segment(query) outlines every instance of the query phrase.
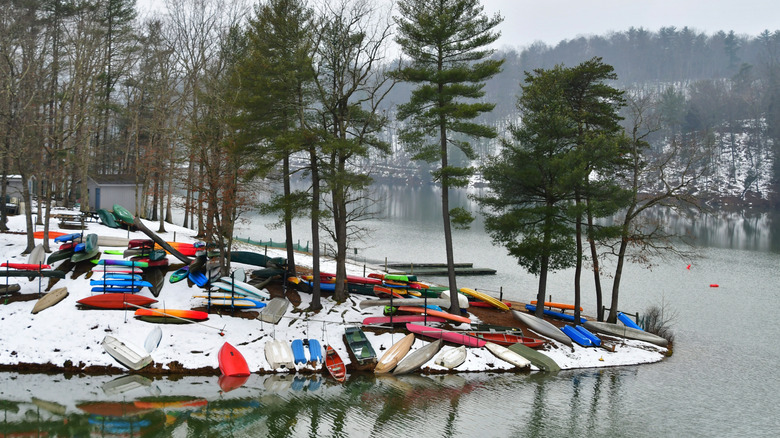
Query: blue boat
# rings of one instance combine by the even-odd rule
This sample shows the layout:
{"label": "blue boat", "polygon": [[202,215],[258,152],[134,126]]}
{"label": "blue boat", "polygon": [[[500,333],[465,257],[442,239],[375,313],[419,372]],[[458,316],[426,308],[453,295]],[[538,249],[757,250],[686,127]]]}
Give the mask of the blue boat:
{"label": "blue boat", "polygon": [[82,233],[72,233],[74,234],[69,234],[56,237],[54,240],[55,243],[67,242],[78,239],[82,237]]}
{"label": "blue boat", "polygon": [[560,329],[576,343],[584,347],[589,347],[594,346],[592,342],[580,332],[575,328],[569,325],[566,325]]}
{"label": "blue boat", "polygon": [[617,316],[618,320],[620,320],[625,326],[639,330],[645,331],[641,328],[641,327],[634,322],[629,316],[621,312],[619,312]]}
{"label": "blue boat", "polygon": [[322,349],[321,345],[319,341],[315,339],[309,339],[308,342],[309,355],[310,361],[314,362],[318,362],[322,363],[323,361],[322,353]]}
{"label": "blue boat", "polygon": [[[566,313],[558,312],[552,310],[544,309],[543,311],[544,315],[545,315],[566,321],[570,322],[574,322],[574,316]],[[534,313],[537,306],[528,304],[525,307],[529,312]],[[588,320],[585,318],[581,317],[579,322],[583,323]]]}
{"label": "blue boat", "polygon": [[582,335],[589,339],[594,346],[601,346],[601,339],[586,329],[585,327],[578,325],[579,326],[575,326],[575,329],[579,331]]}
{"label": "blue boat", "polygon": [[304,364],[307,362],[303,342],[301,339],[296,339],[292,341],[291,346],[294,358],[294,364]]}

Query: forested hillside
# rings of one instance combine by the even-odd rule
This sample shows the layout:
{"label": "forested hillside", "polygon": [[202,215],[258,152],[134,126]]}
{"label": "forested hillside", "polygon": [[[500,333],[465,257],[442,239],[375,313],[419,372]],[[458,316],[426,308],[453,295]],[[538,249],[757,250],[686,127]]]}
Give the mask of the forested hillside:
{"label": "forested hillside", "polygon": [[[485,100],[496,103],[495,111],[481,118],[502,132],[517,118],[516,102],[525,71],[551,68],[557,65],[573,66],[594,57],[600,57],[615,68],[618,78],[614,84],[632,95],[653,96],[653,111],[660,120],[649,140],[654,147],[662,148],[675,138],[695,137],[707,142],[717,153],[712,158],[712,172],[701,189],[703,196],[758,200],[777,202],[779,167],[776,163],[780,133],[780,31],[766,31],[757,36],[738,35],[725,31],[710,35],[687,28],[679,29],[669,27],[654,31],[635,28],[603,36],[585,37],[563,41],[553,47],[541,43],[515,50],[503,49],[493,56],[505,59],[503,71],[487,83]],[[477,143],[476,148],[483,155],[497,154],[501,148],[498,141]],[[407,99],[408,89],[397,85],[387,104],[391,112],[393,103]],[[398,168],[389,163],[404,163],[402,145],[395,144],[396,154],[383,160],[396,173]]]}

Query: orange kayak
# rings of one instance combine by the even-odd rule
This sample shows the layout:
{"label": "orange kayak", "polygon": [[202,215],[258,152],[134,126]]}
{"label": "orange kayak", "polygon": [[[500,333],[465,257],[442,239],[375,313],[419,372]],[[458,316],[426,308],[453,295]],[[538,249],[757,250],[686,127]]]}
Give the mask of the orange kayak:
{"label": "orange kayak", "polygon": [[471,324],[471,320],[469,318],[458,315],[452,314],[447,312],[430,309],[424,307],[410,306],[398,306],[398,311],[413,313],[426,314],[430,316],[434,316],[443,318],[454,322],[461,323]]}
{"label": "orange kayak", "polygon": [[199,311],[180,309],[137,309],[134,315],[139,318],[150,322],[171,323],[186,323],[208,320],[208,313]]}
{"label": "orange kayak", "polygon": [[[574,310],[574,305],[570,304],[551,302],[544,302],[544,306],[542,307],[548,307],[555,308],[563,310]],[[537,304],[537,300],[534,300],[530,302],[530,304],[535,305]],[[580,311],[584,311],[582,307],[580,307]]]}

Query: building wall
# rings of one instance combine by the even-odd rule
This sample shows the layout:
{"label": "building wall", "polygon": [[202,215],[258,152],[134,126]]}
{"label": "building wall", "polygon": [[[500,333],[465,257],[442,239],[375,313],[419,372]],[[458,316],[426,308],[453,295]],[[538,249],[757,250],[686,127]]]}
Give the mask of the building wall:
{"label": "building wall", "polygon": [[[131,185],[108,185],[100,186],[90,180],[88,184],[88,188],[90,199],[90,205],[93,210],[101,209],[112,210],[114,204],[118,204],[127,209],[131,214],[135,215],[135,186]],[[98,187],[100,191],[99,201],[96,194]]]}

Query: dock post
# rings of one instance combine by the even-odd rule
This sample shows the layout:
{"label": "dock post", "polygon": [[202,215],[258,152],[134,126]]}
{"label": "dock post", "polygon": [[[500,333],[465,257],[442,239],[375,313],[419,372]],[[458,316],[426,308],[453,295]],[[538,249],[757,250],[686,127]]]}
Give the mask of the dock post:
{"label": "dock post", "polygon": [[503,286],[500,286],[500,292],[499,290],[500,294],[499,299],[501,301],[503,301]]}

